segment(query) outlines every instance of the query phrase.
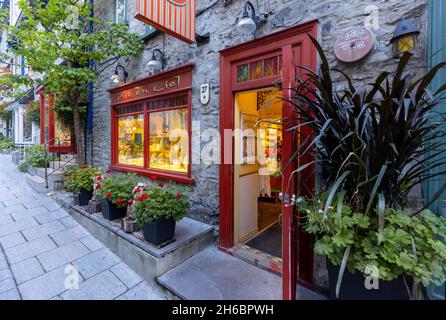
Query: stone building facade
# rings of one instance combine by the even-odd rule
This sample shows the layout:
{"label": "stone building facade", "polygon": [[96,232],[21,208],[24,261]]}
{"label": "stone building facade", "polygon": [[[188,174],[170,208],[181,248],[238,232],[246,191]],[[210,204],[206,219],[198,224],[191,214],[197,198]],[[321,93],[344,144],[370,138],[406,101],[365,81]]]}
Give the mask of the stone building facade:
{"label": "stone building facade", "polygon": [[[256,34],[258,38],[291,26],[315,19],[319,21],[319,41],[327,53],[331,66],[342,70],[353,77],[357,85],[366,85],[382,71],[393,69],[396,64],[392,54],[392,48],[388,44],[397,23],[403,18],[411,20],[420,30],[418,56],[412,61],[419,73],[424,73],[427,20],[427,0],[391,0],[387,1],[335,0],[258,0],[253,3],[262,20]],[[197,4],[197,34],[211,33],[209,43],[189,45],[170,36],[159,34],[145,41],[144,48],[139,57],[120,62],[129,72],[129,82],[148,76],[147,64],[156,48],[164,51],[168,69],[190,62],[196,63],[193,73],[192,98],[192,121],[200,121],[201,132],[209,128],[218,129],[220,113],[219,98],[220,89],[219,82],[220,50],[251,40],[252,36],[241,35],[236,28],[237,22],[242,16],[245,0],[199,0]],[[115,85],[109,80],[115,70],[112,66],[95,87],[94,102],[93,134],[88,137],[87,157],[93,165],[109,167],[111,159],[110,96],[107,90]],[[218,226],[219,208],[219,165],[193,164],[191,170],[192,176],[195,180],[191,196],[192,202],[191,215],[199,220]],[[371,29],[376,36],[376,48],[366,59],[354,64],[345,64],[337,61],[332,50],[337,37],[350,28],[365,25]],[[115,16],[115,7],[112,0],[95,0],[95,14],[97,18],[113,20]],[[130,0],[127,3],[127,16],[130,30],[143,35],[147,26],[134,18],[136,1]],[[211,87],[209,104],[203,106],[199,100],[199,85],[208,81]],[[344,85],[339,77],[338,88]],[[209,142],[202,142],[202,146]]]}

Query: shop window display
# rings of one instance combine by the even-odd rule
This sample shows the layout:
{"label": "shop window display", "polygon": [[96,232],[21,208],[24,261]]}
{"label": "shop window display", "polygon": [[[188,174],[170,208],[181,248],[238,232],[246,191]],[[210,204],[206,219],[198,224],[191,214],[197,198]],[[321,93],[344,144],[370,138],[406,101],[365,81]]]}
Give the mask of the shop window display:
{"label": "shop window display", "polygon": [[144,166],[144,117],[142,113],[137,115],[118,117],[118,160],[120,164],[139,166]]}
{"label": "shop window display", "polygon": [[189,142],[188,131],[188,108],[182,108],[167,111],[155,112],[151,112],[149,116],[150,126],[150,155],[149,168],[185,173],[188,173],[188,157],[189,153],[188,146]]}

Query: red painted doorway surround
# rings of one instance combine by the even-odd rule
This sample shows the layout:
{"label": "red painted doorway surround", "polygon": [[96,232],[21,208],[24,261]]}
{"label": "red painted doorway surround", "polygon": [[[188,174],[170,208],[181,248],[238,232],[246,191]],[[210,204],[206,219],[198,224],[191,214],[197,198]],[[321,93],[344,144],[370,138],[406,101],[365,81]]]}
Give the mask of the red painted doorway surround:
{"label": "red painted doorway surround", "polygon": [[[308,35],[317,38],[318,21],[310,21],[233,47],[222,50],[220,60],[220,127],[222,143],[220,173],[220,249],[228,251],[234,244],[234,184],[233,169],[234,140],[233,136],[234,124],[234,96],[236,92],[258,89],[271,86],[280,82],[284,100],[292,98],[292,90],[296,85],[296,79],[305,77],[304,72],[295,66],[303,65],[316,71],[317,65],[317,51],[313,46]],[[282,268],[283,299],[290,300],[296,299],[296,287],[298,280],[309,285],[313,285],[313,253],[311,245],[311,239],[301,231],[296,214],[296,207],[282,205]],[[240,80],[237,76],[237,68],[243,64],[268,58],[279,54],[282,71],[280,75],[266,75]],[[290,132],[284,131],[283,136],[283,158],[284,163],[290,158],[297,146],[297,140]],[[286,168],[283,175],[282,190],[286,190],[289,197],[296,192],[296,185],[291,183],[291,187],[284,187],[288,182],[292,172],[297,166],[297,161]],[[306,168],[311,178],[307,180],[306,190],[314,190],[314,168]],[[291,106],[285,100],[282,105],[283,117],[293,116]],[[308,129],[303,128],[301,133],[305,134]]]}

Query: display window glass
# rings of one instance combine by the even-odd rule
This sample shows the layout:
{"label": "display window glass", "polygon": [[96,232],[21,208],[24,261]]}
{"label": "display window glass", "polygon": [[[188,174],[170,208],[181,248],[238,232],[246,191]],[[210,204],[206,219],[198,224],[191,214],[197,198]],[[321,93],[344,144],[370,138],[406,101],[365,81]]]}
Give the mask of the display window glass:
{"label": "display window glass", "polygon": [[122,116],[118,118],[118,162],[121,164],[144,167],[144,114],[137,114],[139,115]]}
{"label": "display window glass", "polygon": [[149,116],[150,128],[150,155],[149,168],[185,173],[188,172],[189,141],[188,132],[188,108],[181,108],[167,111],[155,112],[151,112]]}

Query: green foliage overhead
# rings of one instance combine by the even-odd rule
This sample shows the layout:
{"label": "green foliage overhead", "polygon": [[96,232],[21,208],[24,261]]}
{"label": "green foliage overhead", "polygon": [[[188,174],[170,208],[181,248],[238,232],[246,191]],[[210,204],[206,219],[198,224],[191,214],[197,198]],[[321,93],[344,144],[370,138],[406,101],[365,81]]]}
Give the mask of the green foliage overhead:
{"label": "green foliage overhead", "polygon": [[12,111],[9,111],[5,110],[5,106],[6,105],[2,104],[0,106],[0,119],[4,120],[5,121],[10,121],[12,118]]}
{"label": "green foliage overhead", "polygon": [[147,191],[140,193],[137,198],[136,201],[135,211],[138,224],[142,225],[153,222],[154,220],[168,218],[172,218],[178,221],[185,217],[187,215],[189,207],[189,199],[186,193],[187,189],[172,185],[165,186],[153,186]]}
{"label": "green foliage overhead", "polygon": [[108,174],[106,175],[97,177],[98,185],[97,190],[95,190],[96,195],[101,198],[107,200],[111,203],[116,204],[118,207],[123,208],[131,204],[132,198],[132,191],[137,184],[137,180],[134,174]]}
{"label": "green foliage overhead", "polygon": [[33,101],[26,107],[25,112],[25,120],[28,122],[30,122],[38,126],[40,126],[40,106],[39,102]]}
{"label": "green foliage overhead", "polygon": [[75,193],[79,193],[83,190],[89,191],[93,191],[93,183],[97,176],[101,174],[101,169],[95,167],[87,166],[85,167],[76,167],[70,168],[65,171],[65,175],[67,178],[65,185],[65,188],[69,191]]}
{"label": "green foliage overhead", "polygon": [[[21,19],[19,24],[12,26],[7,23],[9,11],[0,12],[0,32],[6,33],[12,46],[8,53],[0,54],[0,60],[8,61],[15,56],[23,56],[25,61],[25,67],[33,72],[24,76],[14,75],[0,79],[0,84],[6,86],[10,89],[5,93],[16,99],[22,96],[29,90],[42,85],[46,93],[53,93],[55,98],[55,106],[63,104],[72,111],[74,134],[78,150],[84,150],[83,129],[80,107],[85,104],[90,83],[97,83],[101,73],[120,59],[138,55],[142,48],[142,44],[137,34],[128,32],[128,25],[121,23],[114,23],[91,17],[92,7],[87,1],[75,0],[70,1],[62,0],[36,1],[18,0],[18,7],[21,11]],[[78,161],[84,163],[84,152],[79,152]]]}

